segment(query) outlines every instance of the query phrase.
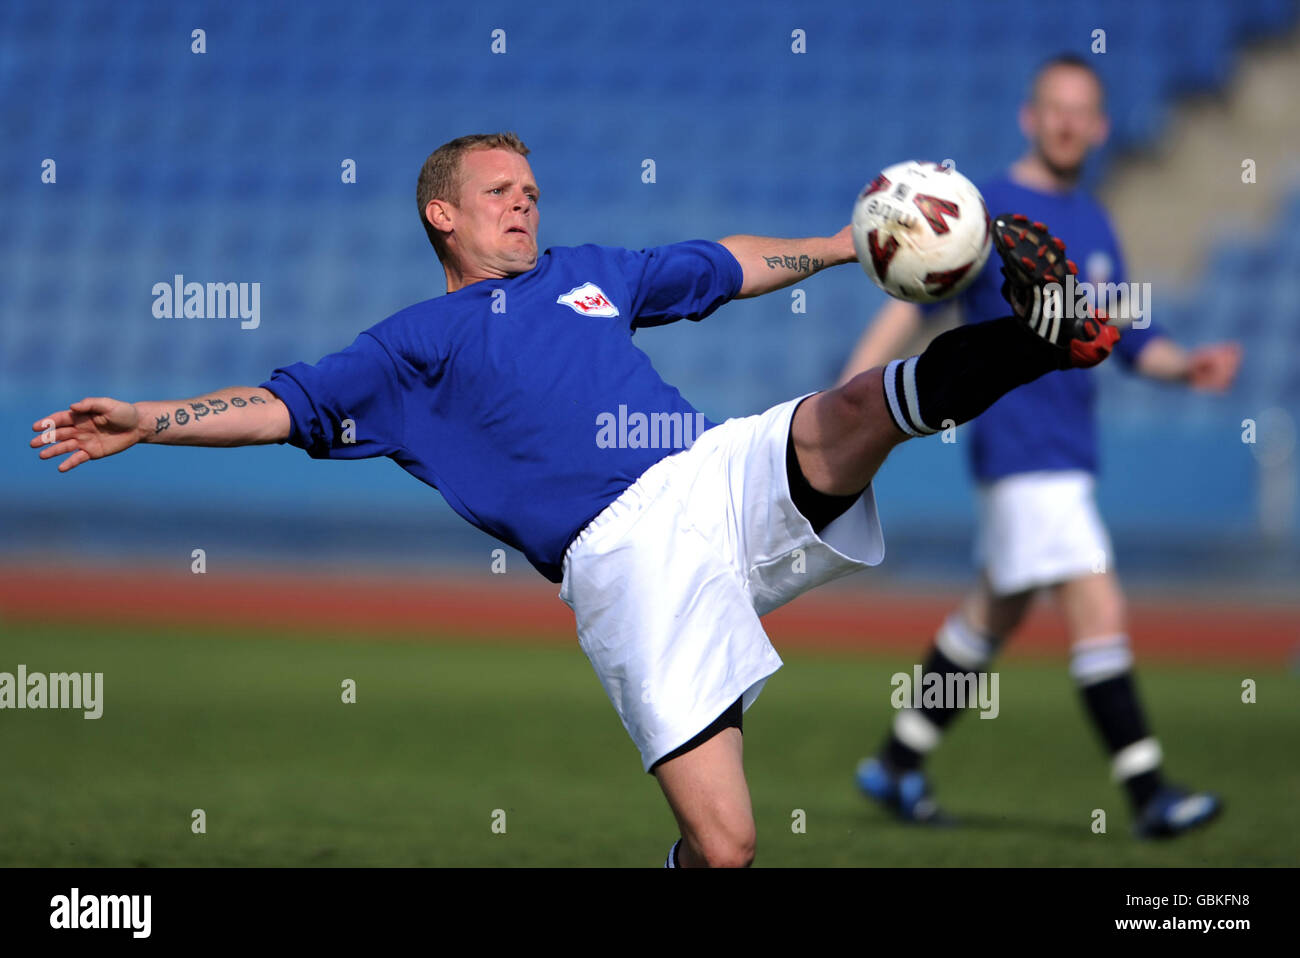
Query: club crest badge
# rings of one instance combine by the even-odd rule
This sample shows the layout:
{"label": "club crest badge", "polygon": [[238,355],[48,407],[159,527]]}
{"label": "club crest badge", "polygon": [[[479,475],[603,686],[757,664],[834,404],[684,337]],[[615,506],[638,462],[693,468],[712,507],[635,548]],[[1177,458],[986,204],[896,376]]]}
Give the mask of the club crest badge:
{"label": "club crest badge", "polygon": [[584,315],[603,317],[615,317],[620,315],[618,309],[600,288],[589,282],[576,287],[557,299],[557,303],[563,304]]}

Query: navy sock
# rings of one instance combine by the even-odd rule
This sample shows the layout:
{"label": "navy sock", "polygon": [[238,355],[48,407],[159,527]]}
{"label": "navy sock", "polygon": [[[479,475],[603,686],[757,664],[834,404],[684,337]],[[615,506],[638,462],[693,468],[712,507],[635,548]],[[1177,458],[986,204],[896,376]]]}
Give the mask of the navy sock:
{"label": "navy sock", "polygon": [[1158,747],[1150,737],[1150,732],[1139,700],[1132,671],[1126,671],[1121,674],[1083,687],[1081,691],[1087,711],[1111,755],[1117,756],[1126,749],[1150,739],[1149,752],[1155,757],[1146,762],[1154,765],[1128,775],[1120,768],[1119,773],[1125,788],[1135,806],[1141,807],[1163,784],[1158,761]]}
{"label": "navy sock", "polygon": [[887,406],[898,429],[911,436],[929,435],[975,418],[1007,392],[1060,367],[1061,352],[1027,331],[1021,322],[1012,316],[996,320],[961,326],[941,334],[918,356],[890,362],[885,368],[884,389]]}
{"label": "navy sock", "polygon": [[[900,740],[897,734],[891,729],[881,753],[886,764],[896,771],[911,771],[921,767],[925,754],[909,746]],[[923,674],[937,674],[946,676],[950,673],[967,673],[975,670],[961,667],[952,661],[937,648],[932,648],[923,668]],[[951,706],[923,706],[918,710],[938,731],[943,731],[961,710]]]}
{"label": "navy sock", "polygon": [[[927,753],[935,747],[948,726],[961,710],[952,702],[926,706],[923,699],[920,708],[910,708],[898,714],[880,754],[881,760],[895,771],[906,772],[921,767]],[[941,675],[947,688],[949,675],[976,675],[988,665],[1001,643],[1001,639],[970,626],[959,611],[948,616],[938,630],[922,669],[923,675]]]}

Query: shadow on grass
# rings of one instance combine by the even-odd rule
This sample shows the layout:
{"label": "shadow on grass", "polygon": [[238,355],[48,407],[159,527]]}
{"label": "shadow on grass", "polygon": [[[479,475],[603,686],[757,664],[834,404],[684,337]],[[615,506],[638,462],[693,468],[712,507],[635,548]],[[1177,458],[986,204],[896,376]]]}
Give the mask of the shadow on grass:
{"label": "shadow on grass", "polygon": [[[1068,822],[1029,815],[1005,816],[975,813],[958,815],[954,812],[955,824],[944,826],[945,830],[953,832],[961,831],[990,833],[1013,832],[1019,834],[1070,840],[1091,837],[1091,831],[1076,822]],[[926,826],[908,826],[920,829]]]}
{"label": "shadow on grass", "polygon": [[867,805],[856,813],[845,813],[837,823],[847,828],[886,827],[899,834],[959,837],[963,834],[1015,834],[1021,837],[1078,841],[1092,836],[1091,831],[1078,823],[1029,814],[1005,815],[982,813],[964,813],[946,810],[953,820],[943,824],[928,825],[901,821],[879,807]]}

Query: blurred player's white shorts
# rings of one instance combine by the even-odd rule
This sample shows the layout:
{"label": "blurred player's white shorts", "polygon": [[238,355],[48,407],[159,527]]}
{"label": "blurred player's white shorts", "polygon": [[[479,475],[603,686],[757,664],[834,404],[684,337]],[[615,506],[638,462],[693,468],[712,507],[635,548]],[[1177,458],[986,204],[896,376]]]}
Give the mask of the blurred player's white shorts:
{"label": "blurred player's white shorts", "polygon": [[979,486],[978,495],[979,520],[975,552],[976,565],[986,571],[994,594],[1004,595],[1049,585],[1113,568],[1111,541],[1095,504],[1095,477],[1083,470],[1025,472]]}
{"label": "blurred player's white shorts", "polygon": [[655,463],[581,532],[565,553],[560,597],[574,610],[580,644],[639,751],[645,768],[695,736],[740,698],[746,710],[757,698],[766,679],[782,665],[758,618],[822,583],[879,563],[884,555],[883,539],[872,488],[818,535],[792,502],[786,470],[786,445],[791,417],[802,396],[755,416],[728,420],[703,433],[691,447]]}

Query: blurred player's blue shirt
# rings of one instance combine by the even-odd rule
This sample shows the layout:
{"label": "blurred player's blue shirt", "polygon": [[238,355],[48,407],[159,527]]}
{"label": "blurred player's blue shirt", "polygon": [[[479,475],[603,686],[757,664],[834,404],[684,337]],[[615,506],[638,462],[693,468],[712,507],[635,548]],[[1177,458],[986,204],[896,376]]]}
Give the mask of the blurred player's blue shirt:
{"label": "blurred player's blue shirt", "polygon": [[[715,242],[691,241],[639,251],[591,245],[546,250],[531,271],[507,279],[480,281],[449,294],[408,307],[360,334],[350,346],[311,365],[299,363],[276,370],[263,385],[287,404],[292,422],[289,441],[316,458],[353,459],[385,455],[441,493],[454,510],[473,525],[520,550],[545,577],[559,583],[564,550],[579,531],[654,463],[679,450],[712,425],[662,379],[631,337],[636,328],[703,318],[740,292],[743,270],[730,252]],[[637,414],[657,418],[658,429],[637,430]]]}
{"label": "blurred player's blue shirt", "polygon": [[[985,482],[1024,472],[1079,469],[1096,473],[1098,465],[1094,370],[1076,369],[1049,373],[1004,395],[970,425],[971,442],[967,444],[975,478]],[[1124,260],[1104,209],[1081,188],[1062,194],[1044,193],[1019,185],[1004,176],[979,184],[989,213],[994,217],[1004,213],[1022,213],[1045,224],[1066,243],[1066,255],[1078,265],[1080,282],[1119,283],[1127,281]],[[999,256],[992,254],[978,278],[957,299],[966,322],[982,322],[1009,315],[1010,310],[1000,291],[1003,280]],[[1148,342],[1160,332],[1153,323],[1145,329],[1124,329],[1114,352],[1125,365],[1131,365]],[[945,304],[922,308],[930,316]]]}

